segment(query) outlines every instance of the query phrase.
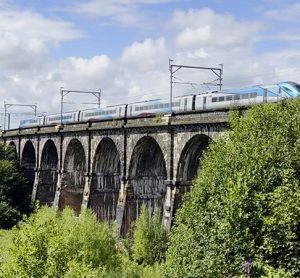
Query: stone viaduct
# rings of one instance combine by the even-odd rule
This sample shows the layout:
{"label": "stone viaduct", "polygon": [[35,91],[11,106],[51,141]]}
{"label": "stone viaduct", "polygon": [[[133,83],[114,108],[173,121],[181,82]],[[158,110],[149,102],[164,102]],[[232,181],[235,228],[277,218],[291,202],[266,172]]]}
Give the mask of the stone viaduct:
{"label": "stone viaduct", "polygon": [[197,173],[201,158],[210,141],[215,139],[228,129],[229,111],[219,111],[184,115],[168,116],[149,118],[80,123],[55,126],[47,126],[10,130],[3,132],[2,139],[5,143],[15,147],[21,168],[28,181],[28,193],[33,201],[37,200],[41,203],[60,208],[67,206],[72,208],[78,213],[88,207],[95,212],[99,220],[104,220],[109,222],[116,221],[119,232],[123,234],[128,233],[139,213],[140,205],[145,204],[150,214],[156,207],[160,211],[165,227],[169,230],[176,210],[180,204],[183,194],[190,190],[192,180]]}

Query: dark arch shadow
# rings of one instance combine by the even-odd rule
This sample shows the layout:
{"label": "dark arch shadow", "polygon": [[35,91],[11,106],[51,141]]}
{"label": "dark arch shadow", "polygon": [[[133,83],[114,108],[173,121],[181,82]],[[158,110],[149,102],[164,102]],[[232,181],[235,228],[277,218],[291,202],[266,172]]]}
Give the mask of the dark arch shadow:
{"label": "dark arch shadow", "polygon": [[16,144],[12,141],[7,145],[6,154],[7,155],[9,160],[14,161],[17,166],[18,164],[18,157]]}
{"label": "dark arch shadow", "polygon": [[26,194],[28,200],[31,199],[33,188],[34,181],[35,177],[36,157],[36,153],[33,144],[29,139],[25,144],[22,155],[21,164],[21,170],[27,182],[26,185],[25,192],[25,196]]}
{"label": "dark arch shadow", "polygon": [[182,198],[185,193],[190,191],[193,180],[196,176],[201,167],[201,160],[203,153],[207,148],[211,140],[208,136],[202,134],[200,135],[196,135],[189,140],[184,147],[179,160],[178,164],[176,182],[177,188],[177,192],[175,198],[173,213],[175,214],[176,210],[182,203]]}
{"label": "dark arch shadow", "polygon": [[117,205],[120,186],[120,169],[121,165],[119,153],[115,144],[110,138],[104,138],[99,144],[96,150],[93,162],[93,168],[91,184],[91,189],[89,201],[89,206],[96,214],[98,219],[106,221],[112,223],[116,218],[116,211]]}
{"label": "dark arch shadow", "polygon": [[162,150],[156,140],[149,136],[145,136],[139,140],[134,148],[131,159],[128,176],[128,185],[129,185],[122,228],[122,233],[125,234],[131,231],[133,223],[137,218],[139,214],[139,210],[142,204],[146,206],[150,215],[156,207],[162,214],[166,190],[165,180],[167,179],[167,175],[166,166]]}
{"label": "dark arch shadow", "polygon": [[83,193],[85,180],[86,166],[86,162],[84,149],[80,141],[76,139],[72,139],[68,145],[64,161],[64,172],[62,178],[62,183],[60,196],[59,201],[59,208],[63,208],[68,206],[75,210],[75,212],[79,214],[81,210],[81,206],[83,197]]}
{"label": "dark arch shadow", "polygon": [[58,153],[55,145],[53,141],[49,139],[45,144],[42,152],[41,159],[41,164],[39,184],[37,189],[37,193],[36,198],[42,205],[47,205],[51,206],[53,203],[55,195],[57,181]]}

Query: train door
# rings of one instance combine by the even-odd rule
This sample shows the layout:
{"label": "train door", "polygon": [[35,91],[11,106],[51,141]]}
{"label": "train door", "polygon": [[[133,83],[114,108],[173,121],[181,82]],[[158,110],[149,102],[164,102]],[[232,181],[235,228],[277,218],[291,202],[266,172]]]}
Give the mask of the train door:
{"label": "train door", "polygon": [[208,97],[204,96],[203,99],[203,110],[206,110],[206,98]]}
{"label": "train door", "polygon": [[186,98],[184,98],[184,111],[187,111],[187,103],[188,99]]}
{"label": "train door", "polygon": [[267,102],[268,100],[268,91],[269,90],[265,89],[263,91],[263,102]]}
{"label": "train door", "polygon": [[132,105],[130,105],[129,117],[130,116],[132,116]]}

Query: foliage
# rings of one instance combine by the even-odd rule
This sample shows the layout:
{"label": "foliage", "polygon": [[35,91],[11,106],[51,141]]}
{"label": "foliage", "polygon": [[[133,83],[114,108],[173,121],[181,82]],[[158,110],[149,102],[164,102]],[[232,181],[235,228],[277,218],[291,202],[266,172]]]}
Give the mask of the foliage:
{"label": "foliage", "polygon": [[275,269],[275,268],[266,264],[262,263],[258,261],[253,265],[252,270],[253,274],[256,274],[256,276],[260,275],[260,277],[265,278],[289,278],[293,277],[290,273],[285,271],[285,270],[278,268],[280,269]]}
{"label": "foliage", "polygon": [[54,277],[103,277],[106,270],[114,269],[118,264],[118,257],[112,232],[106,224],[98,222],[94,214],[89,211],[85,211],[78,218],[71,209],[66,209],[58,214],[53,208],[44,207],[33,214],[20,225],[19,228],[14,228],[14,244],[10,251],[6,262],[2,264],[1,268],[0,277]]}
{"label": "foliage", "polygon": [[161,262],[164,258],[167,247],[167,233],[162,225],[160,216],[158,210],[155,210],[152,217],[149,217],[149,213],[145,206],[142,206],[140,215],[136,222],[133,237],[133,257],[136,262],[140,264],[148,265],[152,265],[156,262]]}
{"label": "foliage", "polygon": [[266,267],[251,273],[254,277],[269,276],[268,272],[278,273],[282,272],[294,277],[300,275],[299,247],[300,243],[300,192],[299,188],[300,172],[300,99],[278,103],[256,106],[249,110],[245,117],[239,117],[237,113],[233,113],[231,123],[232,130],[210,146],[202,162],[202,168],[195,182],[193,191],[186,197],[183,205],[177,214],[175,227],[171,234],[170,246],[168,250],[166,265],[166,277],[229,277],[242,274],[241,266],[245,261],[262,262]]}
{"label": "foliage", "polygon": [[0,264],[7,260],[8,250],[12,247],[13,243],[13,239],[12,241],[13,235],[13,231],[11,230],[0,230]]}
{"label": "foliage", "polygon": [[120,268],[114,271],[110,272],[109,271],[106,275],[107,278],[120,278],[118,277],[127,278],[157,278],[162,277],[162,264],[156,263],[152,265],[141,265],[134,261],[124,254],[120,254],[121,261]]}
{"label": "foliage", "polygon": [[0,144],[0,228],[9,228],[16,224],[21,218],[22,213],[25,213],[29,211],[29,204],[28,200],[24,200],[25,182],[18,170],[16,160],[16,155],[14,150],[12,147],[8,147],[3,144]]}

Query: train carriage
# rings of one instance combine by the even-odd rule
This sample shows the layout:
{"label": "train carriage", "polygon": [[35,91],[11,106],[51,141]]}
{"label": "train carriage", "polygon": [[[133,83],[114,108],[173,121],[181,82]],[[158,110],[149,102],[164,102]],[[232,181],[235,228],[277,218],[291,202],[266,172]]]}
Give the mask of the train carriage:
{"label": "train carriage", "polygon": [[19,127],[22,128],[37,126],[40,126],[44,124],[44,116],[40,116],[38,117],[27,119],[20,120],[20,122]]}
{"label": "train carriage", "polygon": [[106,120],[121,119],[126,117],[126,107],[127,105],[123,104],[125,105],[120,105],[110,106],[103,108],[96,109],[92,109],[81,111],[79,119],[81,121],[97,121]]}
{"label": "train carriage", "polygon": [[[127,110],[127,118],[136,117],[147,117],[151,116],[169,114],[171,113],[170,102],[169,100],[154,99],[156,100],[151,100],[140,102],[129,104]],[[172,102],[172,113],[178,113],[192,111],[193,105],[193,95],[185,96],[175,97]]]}
{"label": "train carriage", "polygon": [[63,115],[60,114],[50,115],[45,116],[45,125],[51,125],[63,123],[64,124],[76,122],[78,122],[79,118],[80,111],[75,111],[77,112],[71,112],[63,113]]}

